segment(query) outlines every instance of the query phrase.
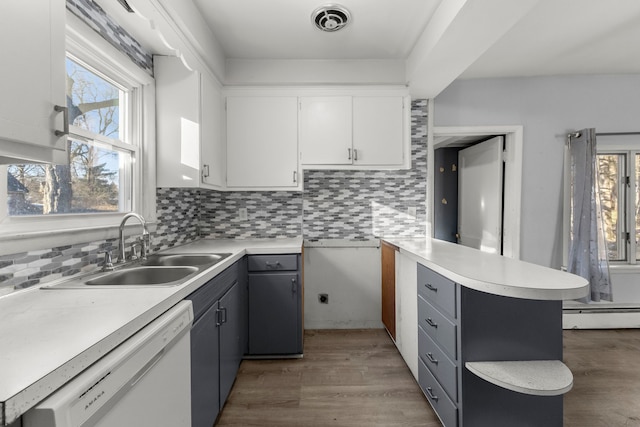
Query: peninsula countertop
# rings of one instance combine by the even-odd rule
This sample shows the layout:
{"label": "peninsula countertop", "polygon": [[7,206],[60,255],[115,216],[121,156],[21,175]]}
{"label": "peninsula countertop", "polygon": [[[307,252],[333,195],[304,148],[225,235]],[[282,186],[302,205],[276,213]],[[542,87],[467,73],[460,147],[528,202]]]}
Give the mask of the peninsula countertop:
{"label": "peninsula countertop", "polygon": [[546,267],[494,254],[490,254],[479,250],[456,244],[435,239],[405,239],[383,238],[389,243],[399,248],[401,252],[413,257],[421,264],[467,288],[502,296],[526,299],[543,300],[562,300],[583,298],[589,291],[589,285],[587,280],[576,275]]}
{"label": "peninsula countertop", "polygon": [[301,253],[302,243],[301,239],[203,240],[166,250],[161,253],[232,253],[229,257],[177,286],[161,287],[94,289],[48,289],[53,285],[65,280],[60,280],[0,297],[0,425],[8,424],[100,358],[246,254]]}

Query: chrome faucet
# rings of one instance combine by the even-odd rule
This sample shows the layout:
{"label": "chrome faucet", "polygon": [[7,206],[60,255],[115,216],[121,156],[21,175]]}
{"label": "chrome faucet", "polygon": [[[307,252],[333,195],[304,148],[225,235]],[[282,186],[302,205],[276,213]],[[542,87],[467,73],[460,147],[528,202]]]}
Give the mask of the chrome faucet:
{"label": "chrome faucet", "polygon": [[141,215],[131,212],[125,215],[122,220],[119,227],[119,242],[117,263],[121,263],[126,261],[124,231],[126,221],[130,218],[136,218],[141,223],[143,230],[142,235],[140,238],[141,254],[140,258],[145,261],[147,257],[147,253],[150,243],[150,237],[145,219]]}

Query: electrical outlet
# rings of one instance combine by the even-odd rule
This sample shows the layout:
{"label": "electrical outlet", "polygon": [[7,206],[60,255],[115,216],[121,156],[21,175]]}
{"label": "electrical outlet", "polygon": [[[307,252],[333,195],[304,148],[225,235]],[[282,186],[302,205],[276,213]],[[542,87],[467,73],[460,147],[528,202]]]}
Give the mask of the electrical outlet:
{"label": "electrical outlet", "polygon": [[417,215],[417,208],[414,206],[407,208],[407,215],[410,217],[415,219]]}
{"label": "electrical outlet", "polygon": [[318,299],[321,304],[328,304],[328,294],[318,294]]}
{"label": "electrical outlet", "polygon": [[240,208],[238,212],[238,214],[239,220],[246,221],[248,218],[248,213],[247,208]]}

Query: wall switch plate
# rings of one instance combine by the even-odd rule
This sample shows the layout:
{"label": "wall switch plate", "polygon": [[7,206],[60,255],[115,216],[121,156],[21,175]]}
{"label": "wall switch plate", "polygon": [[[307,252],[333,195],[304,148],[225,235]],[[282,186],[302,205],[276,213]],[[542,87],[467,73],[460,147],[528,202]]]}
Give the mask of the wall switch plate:
{"label": "wall switch plate", "polygon": [[417,208],[414,206],[407,208],[407,215],[410,217],[415,219],[417,215]]}
{"label": "wall switch plate", "polygon": [[248,218],[248,213],[247,208],[240,208],[238,212],[239,221],[240,220],[246,221]]}

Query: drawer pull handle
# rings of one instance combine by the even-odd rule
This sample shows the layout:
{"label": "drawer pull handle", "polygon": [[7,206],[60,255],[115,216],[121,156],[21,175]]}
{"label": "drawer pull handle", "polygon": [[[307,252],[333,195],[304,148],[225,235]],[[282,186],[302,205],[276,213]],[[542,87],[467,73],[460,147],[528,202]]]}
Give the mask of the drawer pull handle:
{"label": "drawer pull handle", "polygon": [[425,319],[426,323],[435,328],[439,327],[438,326],[438,324],[433,321],[432,318],[428,317],[430,318]]}
{"label": "drawer pull handle", "polygon": [[427,387],[426,391],[429,398],[437,402],[439,399],[439,397],[433,394],[432,389],[431,387]]}
{"label": "drawer pull handle", "polygon": [[281,265],[279,261],[272,263],[267,261],[265,264],[267,268],[277,268]]}
{"label": "drawer pull handle", "polygon": [[430,362],[437,365],[439,361],[433,357],[432,352],[431,354],[430,352],[426,354],[426,356]]}
{"label": "drawer pull handle", "polygon": [[429,283],[427,283],[426,282],[425,287],[428,289],[434,292],[437,292],[438,290],[438,288]]}

